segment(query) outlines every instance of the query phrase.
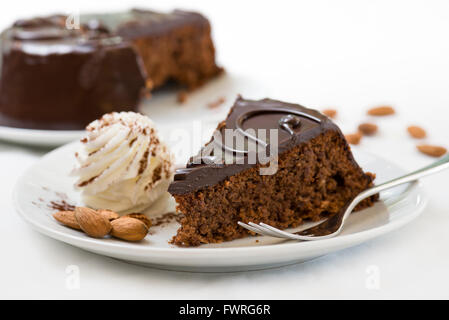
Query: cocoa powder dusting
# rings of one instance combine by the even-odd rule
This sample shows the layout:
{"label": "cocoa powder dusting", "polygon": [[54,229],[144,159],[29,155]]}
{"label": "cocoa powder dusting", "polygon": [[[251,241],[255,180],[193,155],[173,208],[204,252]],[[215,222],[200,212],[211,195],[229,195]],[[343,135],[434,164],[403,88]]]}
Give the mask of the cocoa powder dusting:
{"label": "cocoa powder dusting", "polygon": [[59,200],[61,201],[50,201],[50,203],[48,205],[49,208],[52,209],[60,211],[71,211],[75,210],[75,205],[70,204],[64,200]]}
{"label": "cocoa powder dusting", "polygon": [[137,137],[135,138],[129,142],[129,147],[133,147],[132,146],[137,139]]}
{"label": "cocoa powder dusting", "polygon": [[170,223],[174,221],[178,222],[179,223],[183,216],[174,212],[169,212],[162,215],[163,216],[156,217],[152,219],[152,226],[159,226]]}
{"label": "cocoa powder dusting", "polygon": [[160,165],[154,169],[152,176],[152,182],[155,183],[161,179],[162,166]]}
{"label": "cocoa powder dusting", "polygon": [[148,147],[144,154],[142,159],[140,160],[140,164],[138,172],[138,175],[142,174],[146,168],[147,167],[149,152],[150,146],[148,146]]}
{"label": "cocoa powder dusting", "polygon": [[83,187],[89,184],[95,180],[99,175],[98,175],[96,176],[95,176],[91,178],[88,180],[82,182],[78,184],[79,187]]}

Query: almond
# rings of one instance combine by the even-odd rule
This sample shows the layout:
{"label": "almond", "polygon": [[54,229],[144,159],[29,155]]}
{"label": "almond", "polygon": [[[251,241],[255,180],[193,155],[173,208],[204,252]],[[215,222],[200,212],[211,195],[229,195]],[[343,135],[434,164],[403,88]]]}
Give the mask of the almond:
{"label": "almond", "polygon": [[152,226],[152,224],[151,220],[147,218],[144,214],[136,213],[132,213],[124,216],[124,217],[128,217],[137,219],[141,221],[145,224],[148,229]]}
{"label": "almond", "polygon": [[66,226],[74,229],[81,230],[80,226],[76,220],[74,211],[61,211],[54,213],[53,216],[56,220]]}
{"label": "almond", "polygon": [[104,217],[109,221],[111,221],[120,218],[120,215],[117,213],[113,211],[105,209],[104,209],[97,210],[97,212]]}
{"label": "almond", "polygon": [[83,231],[89,236],[97,238],[101,238],[107,235],[111,230],[111,224],[108,219],[107,219],[96,211],[92,209],[84,207],[75,207],[75,216],[76,220]]}
{"label": "almond", "polygon": [[360,132],[356,132],[358,133],[350,134],[345,135],[345,137],[348,143],[350,144],[357,145],[359,144],[362,137],[361,133]]}
{"label": "almond", "polygon": [[395,114],[395,110],[390,106],[380,106],[378,107],[373,108],[369,110],[368,109],[368,114],[372,116],[386,116]]}
{"label": "almond", "polygon": [[112,228],[111,235],[117,238],[128,241],[139,241],[145,238],[148,232],[148,229],[145,224],[141,221],[137,219],[130,217],[122,217],[111,222]]}
{"label": "almond", "polygon": [[373,135],[378,131],[378,127],[376,124],[370,123],[361,123],[358,128],[360,132],[364,135],[369,136]]}
{"label": "almond", "polygon": [[335,118],[337,114],[337,110],[333,109],[324,109],[326,110],[322,110],[322,113],[328,117],[331,118]]}
{"label": "almond", "polygon": [[447,152],[446,148],[440,146],[426,145],[418,145],[417,147],[420,152],[427,155],[434,157],[440,157],[446,153]]}
{"label": "almond", "polygon": [[421,139],[426,137],[426,131],[420,127],[416,126],[409,126],[407,129],[407,130],[412,137],[417,139]]}

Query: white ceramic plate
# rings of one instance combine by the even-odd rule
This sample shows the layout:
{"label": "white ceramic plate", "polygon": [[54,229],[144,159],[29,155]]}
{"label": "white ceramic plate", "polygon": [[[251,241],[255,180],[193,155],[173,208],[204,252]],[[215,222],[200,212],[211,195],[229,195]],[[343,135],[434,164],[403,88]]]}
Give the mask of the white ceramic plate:
{"label": "white ceramic plate", "polygon": [[3,126],[0,126],[0,139],[9,142],[20,144],[36,146],[49,147],[58,146],[66,143],[72,141],[79,139],[82,135],[84,131],[70,130],[43,130],[29,129],[15,128]]}
{"label": "white ceramic plate", "polygon": [[[144,100],[139,108],[140,112],[147,115],[157,123],[172,127],[189,119],[203,120],[212,118],[217,119],[226,117],[227,111],[238,94],[243,94],[249,98],[260,98],[260,95],[269,96],[269,92],[260,83],[257,79],[249,79],[243,76],[228,73],[209,82],[209,83],[189,94],[186,102],[182,104],[177,102],[177,92],[180,89],[169,88],[163,89],[153,93],[152,98]],[[5,127],[7,126],[0,126],[0,140],[27,145],[50,147],[59,146],[79,139],[82,135],[84,131],[72,130],[39,130]],[[225,103],[215,109],[211,109],[206,106],[222,97],[226,99]]]}
{"label": "white ceramic plate", "polygon": [[[285,241],[269,237],[250,237],[220,244],[206,245],[195,248],[179,248],[168,244],[168,240],[174,235],[179,225],[175,222],[150,229],[151,233],[140,243],[129,243],[112,239],[93,239],[78,231],[67,228],[56,222],[51,215],[54,211],[46,207],[49,202],[64,199],[71,203],[81,205],[79,194],[73,188],[74,179],[67,175],[74,165],[73,155],[79,143],[72,143],[53,151],[45,156],[22,176],[15,187],[13,195],[15,206],[19,214],[38,231],[53,238],[83,249],[100,254],[134,263],[172,270],[197,271],[207,272],[224,271],[254,270],[306,261],[338,250],[356,245],[397,229],[416,218],[425,206],[427,198],[418,183],[398,187],[381,194],[381,201],[371,208],[352,214],[340,236],[331,239],[309,242]],[[405,173],[401,168],[376,156],[356,151],[355,157],[365,169],[376,173],[378,183]],[[148,215],[166,212],[173,209],[173,200],[168,194],[149,210]]]}

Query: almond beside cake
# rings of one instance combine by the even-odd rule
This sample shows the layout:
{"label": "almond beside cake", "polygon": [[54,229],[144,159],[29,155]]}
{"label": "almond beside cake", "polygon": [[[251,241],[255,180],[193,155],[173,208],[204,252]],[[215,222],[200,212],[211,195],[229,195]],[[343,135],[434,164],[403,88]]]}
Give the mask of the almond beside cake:
{"label": "almond beside cake", "polygon": [[[353,197],[373,184],[374,175],[363,171],[354,159],[349,146],[339,128],[327,117],[317,111],[293,104],[267,99],[257,101],[245,100],[239,97],[230,111],[226,120],[219,124],[213,138],[205,146],[199,155],[191,158],[185,169],[178,169],[169,190],[177,202],[177,210],[184,215],[181,226],[172,242],[180,246],[197,246],[201,244],[227,241],[250,235],[247,230],[239,226],[236,222],[263,222],[279,228],[295,227],[308,220],[318,220],[328,215],[336,213]],[[373,205],[378,196],[374,196],[359,204],[357,210]],[[254,142],[262,146],[262,152],[257,149],[256,155],[248,148]],[[239,147],[234,144],[239,135],[244,141]],[[234,132],[234,139],[225,139],[227,132]],[[270,135],[262,134],[261,129],[269,131]],[[270,162],[259,160],[266,158],[268,153]],[[272,166],[275,170],[262,172]],[[265,157],[258,157],[263,153]]]}

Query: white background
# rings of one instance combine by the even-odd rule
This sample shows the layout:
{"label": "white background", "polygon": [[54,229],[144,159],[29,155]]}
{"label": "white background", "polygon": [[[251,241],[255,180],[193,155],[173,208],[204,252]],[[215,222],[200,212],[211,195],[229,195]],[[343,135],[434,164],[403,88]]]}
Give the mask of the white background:
{"label": "white background", "polygon": [[[397,109],[399,115],[386,119],[375,119],[381,128],[378,137],[365,138],[357,148],[376,153],[411,170],[429,163],[434,160],[418,153],[414,141],[406,135],[405,126],[418,123],[429,131],[427,142],[449,147],[449,40],[449,1],[234,1],[83,1],[14,1],[2,2],[0,12],[0,27],[4,28],[18,18],[58,12],[113,10],[136,6],[167,10],[174,8],[197,9],[211,18],[220,63],[231,73],[243,74],[263,82],[268,91],[260,92],[259,99],[267,95],[317,108],[334,107],[340,111],[338,122],[346,133],[354,130],[357,124],[368,119],[365,115],[367,109],[375,104],[390,103]],[[432,200],[421,217],[402,229],[379,239],[303,264],[265,271],[228,274],[201,274],[161,271],[135,266],[79,250],[36,233],[17,216],[11,204],[11,191],[18,176],[48,150],[32,149],[0,142],[0,298],[153,298],[162,299],[185,298],[301,298],[449,298],[449,181],[449,171],[424,179],[424,183]],[[80,271],[80,289],[68,290],[66,267],[77,265]],[[374,273],[379,281],[377,289],[367,286]]]}

